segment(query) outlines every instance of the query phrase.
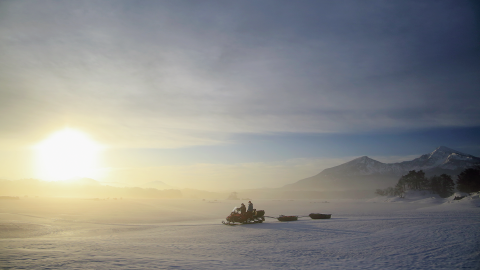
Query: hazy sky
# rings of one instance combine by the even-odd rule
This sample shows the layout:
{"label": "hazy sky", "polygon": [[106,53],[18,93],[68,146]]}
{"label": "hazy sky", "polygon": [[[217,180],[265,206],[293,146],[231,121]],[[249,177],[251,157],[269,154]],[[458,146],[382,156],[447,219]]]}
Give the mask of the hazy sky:
{"label": "hazy sky", "polygon": [[475,1],[459,0],[293,1],[25,1],[0,1],[0,159],[0,177],[10,179],[35,177],[34,162],[30,147],[67,126],[83,131],[96,141],[108,147],[102,155],[102,180],[135,184],[158,180],[180,187],[241,187],[282,186],[359,156],[367,155],[385,162],[395,161],[430,152],[441,144],[480,157],[480,5]]}

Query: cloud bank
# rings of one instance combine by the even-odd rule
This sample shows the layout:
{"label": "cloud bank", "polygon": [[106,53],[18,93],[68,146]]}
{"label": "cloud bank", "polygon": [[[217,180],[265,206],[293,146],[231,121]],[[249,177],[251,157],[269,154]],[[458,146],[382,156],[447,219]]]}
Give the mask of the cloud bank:
{"label": "cloud bank", "polygon": [[434,3],[413,1],[328,2],[310,1],[268,1],[136,2],[124,1],[106,2],[84,1],[67,2],[35,1],[7,1],[0,4],[0,137],[3,145],[38,141],[49,133],[67,125],[82,129],[103,143],[124,147],[175,147],[223,143],[228,142],[231,134],[246,133],[351,133],[369,131],[404,130],[427,127],[480,126],[480,108],[479,104],[480,66],[478,12],[469,1],[441,0]]}

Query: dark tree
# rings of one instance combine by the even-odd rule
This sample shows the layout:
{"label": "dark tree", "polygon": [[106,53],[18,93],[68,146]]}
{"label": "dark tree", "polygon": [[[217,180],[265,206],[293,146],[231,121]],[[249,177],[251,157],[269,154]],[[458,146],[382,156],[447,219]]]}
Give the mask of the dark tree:
{"label": "dark tree", "polygon": [[409,180],[406,176],[402,176],[397,183],[395,187],[396,191],[398,188],[398,190],[402,190],[402,192],[406,191],[408,186]]}
{"label": "dark tree", "polygon": [[398,183],[396,185],[394,190],[394,194],[395,196],[399,196],[400,198],[404,198],[406,189],[405,190],[405,185],[402,181],[402,179],[400,179]]}
{"label": "dark tree", "polygon": [[441,180],[441,191],[440,189],[439,195],[443,198],[449,197],[450,196],[454,194],[455,186],[455,184],[453,180],[450,175],[444,174],[443,174],[440,176]]}
{"label": "dark tree", "polygon": [[397,196],[395,188],[391,187],[387,187],[389,188],[381,189],[377,189],[375,192],[375,194],[382,196]]}
{"label": "dark tree", "polygon": [[434,176],[430,178],[430,183],[432,192],[440,195],[440,197],[445,198],[451,196],[454,192],[454,190],[455,184],[450,175],[444,174],[443,174],[439,176]]}
{"label": "dark tree", "polygon": [[393,187],[389,187],[384,191],[386,191],[386,195],[391,196],[396,196],[395,193],[395,189]]}
{"label": "dark tree", "polygon": [[459,191],[468,193],[480,191],[480,169],[476,168],[467,168],[458,175],[457,178],[456,182],[457,184],[457,188]]}
{"label": "dark tree", "polygon": [[402,198],[405,196],[405,192],[409,189],[419,190],[420,189],[430,189],[430,181],[425,177],[425,173],[422,170],[418,171],[412,170],[407,175],[403,175],[398,181],[395,187],[390,187],[383,190],[377,188],[376,194],[383,196],[398,196]]}
{"label": "dark tree", "polygon": [[425,174],[422,170],[418,171],[413,170],[408,173],[409,174],[402,176],[399,181],[399,184],[401,180],[402,181],[404,190],[407,188],[414,190],[427,189],[429,189],[429,182],[427,178],[426,179]]}
{"label": "dark tree", "polygon": [[433,193],[438,194],[440,193],[441,187],[441,178],[439,176],[435,175],[430,178],[430,188]]}

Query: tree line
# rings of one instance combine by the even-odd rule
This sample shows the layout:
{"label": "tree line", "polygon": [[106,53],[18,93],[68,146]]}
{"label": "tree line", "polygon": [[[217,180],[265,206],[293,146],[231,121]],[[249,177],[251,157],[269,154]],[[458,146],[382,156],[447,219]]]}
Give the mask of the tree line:
{"label": "tree line", "polygon": [[[376,189],[375,194],[382,196],[398,196],[402,198],[404,197],[407,190],[427,190],[444,198],[448,197],[454,194],[455,188],[455,183],[450,175],[444,174],[439,176],[435,175],[431,177],[427,178],[422,170],[419,171],[413,170],[408,172],[408,174],[401,176],[397,183],[394,187],[389,187],[385,189]],[[480,191],[480,166],[472,168],[467,168],[458,175],[456,181],[456,189],[459,191],[468,193]]]}

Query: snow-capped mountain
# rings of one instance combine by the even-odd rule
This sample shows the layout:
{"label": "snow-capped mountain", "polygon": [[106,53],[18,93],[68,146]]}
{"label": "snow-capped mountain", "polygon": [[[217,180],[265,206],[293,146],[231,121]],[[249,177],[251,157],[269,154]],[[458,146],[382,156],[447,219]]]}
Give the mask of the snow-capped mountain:
{"label": "snow-capped mountain", "polygon": [[412,170],[423,170],[427,176],[445,173],[454,176],[458,175],[464,169],[480,163],[480,158],[454,150],[444,146],[440,146],[432,152],[421,156],[413,160],[396,163],[383,163],[370,158],[366,156],[360,157],[338,166],[326,169],[316,175],[286,186],[286,188],[303,189],[319,188],[324,189],[364,188],[371,186],[380,188],[391,185],[397,181],[400,176],[405,174]]}
{"label": "snow-capped mountain", "polygon": [[441,146],[429,154],[422,155],[422,156],[411,161],[407,161],[395,164],[399,164],[408,170],[421,170],[428,171],[434,169],[453,170],[451,171],[462,170],[466,168],[480,163],[480,158],[457,151],[444,146]]}

